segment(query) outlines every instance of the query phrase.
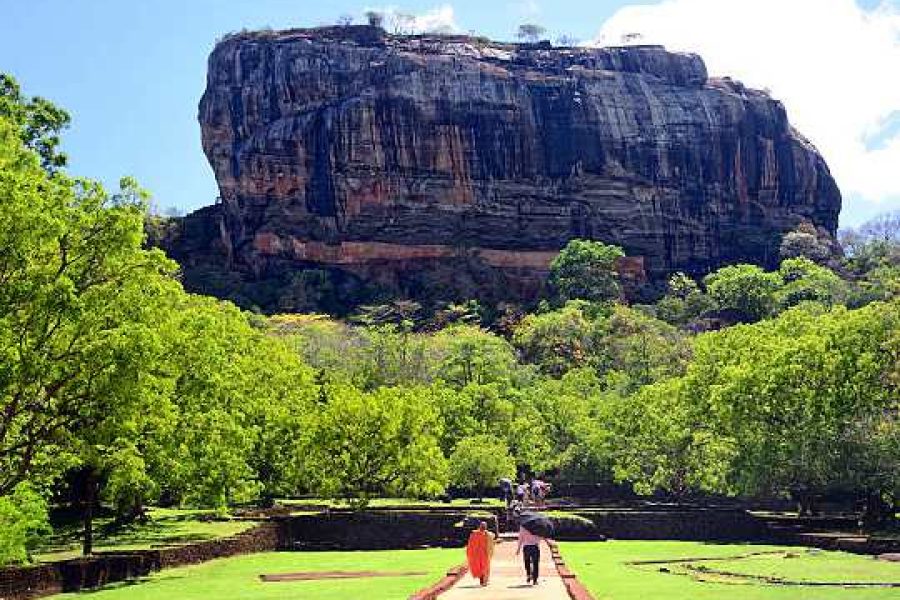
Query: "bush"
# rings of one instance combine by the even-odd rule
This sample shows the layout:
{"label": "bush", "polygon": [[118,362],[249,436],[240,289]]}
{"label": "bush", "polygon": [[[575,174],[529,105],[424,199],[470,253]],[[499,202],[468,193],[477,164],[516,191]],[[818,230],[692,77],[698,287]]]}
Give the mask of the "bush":
{"label": "bush", "polygon": [[564,540],[586,540],[605,541],[605,537],[598,533],[595,523],[591,520],[580,515],[557,511],[550,511],[545,514],[552,520],[554,527],[554,538]]}
{"label": "bush", "polygon": [[0,566],[9,564],[26,562],[29,558],[29,552],[42,534],[50,532],[47,517],[47,507],[44,499],[27,484],[19,484],[11,495],[0,498]]}

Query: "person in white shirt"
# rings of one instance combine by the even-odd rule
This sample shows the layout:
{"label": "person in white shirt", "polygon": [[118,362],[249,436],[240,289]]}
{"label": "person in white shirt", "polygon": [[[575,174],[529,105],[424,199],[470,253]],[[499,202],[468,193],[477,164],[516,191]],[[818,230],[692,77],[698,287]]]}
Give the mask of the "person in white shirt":
{"label": "person in white shirt", "polygon": [[516,498],[520,504],[524,504],[526,500],[527,490],[528,492],[528,486],[524,483],[519,483],[516,488]]}
{"label": "person in white shirt", "polygon": [[540,554],[540,544],[544,539],[520,526],[518,534],[518,545],[516,555],[523,554],[526,573],[526,580],[533,585],[538,584]]}

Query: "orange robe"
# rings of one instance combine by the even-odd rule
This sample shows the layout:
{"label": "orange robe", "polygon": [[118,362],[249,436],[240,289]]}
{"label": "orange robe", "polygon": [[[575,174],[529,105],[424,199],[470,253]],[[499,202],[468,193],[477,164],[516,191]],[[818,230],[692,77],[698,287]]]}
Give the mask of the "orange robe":
{"label": "orange robe", "polygon": [[475,530],[470,533],[466,551],[469,569],[473,577],[479,579],[488,580],[490,573],[490,565],[494,543],[492,535],[487,531]]}

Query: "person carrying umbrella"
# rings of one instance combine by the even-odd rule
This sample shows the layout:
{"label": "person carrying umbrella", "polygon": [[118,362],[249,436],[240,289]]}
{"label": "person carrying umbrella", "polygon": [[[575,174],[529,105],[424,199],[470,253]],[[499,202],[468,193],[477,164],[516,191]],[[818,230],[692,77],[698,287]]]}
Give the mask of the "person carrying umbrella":
{"label": "person carrying umbrella", "polygon": [[473,530],[470,534],[466,549],[467,559],[469,570],[473,577],[479,580],[482,586],[486,586],[489,580],[490,574],[490,565],[493,552],[494,542],[493,534],[487,530],[487,522],[481,521],[477,529]]}
{"label": "person carrying umbrella", "polygon": [[518,544],[516,555],[523,554],[527,582],[533,585],[538,584],[540,556],[540,545],[544,539],[552,535],[553,527],[552,521],[545,516],[535,513],[523,513],[520,518],[520,524],[518,536]]}

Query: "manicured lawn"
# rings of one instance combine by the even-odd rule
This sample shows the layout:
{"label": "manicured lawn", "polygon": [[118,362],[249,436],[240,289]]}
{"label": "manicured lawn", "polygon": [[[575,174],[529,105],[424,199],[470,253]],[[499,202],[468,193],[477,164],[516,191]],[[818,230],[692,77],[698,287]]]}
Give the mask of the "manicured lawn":
{"label": "manicured lawn", "polygon": [[[144,524],[136,523],[123,528],[110,529],[110,519],[98,519],[95,523],[95,549],[99,551],[144,549],[178,545],[231,536],[258,525],[253,521],[214,519],[211,511],[169,509],[153,508],[148,511],[150,521]],[[79,556],[81,547],[81,523],[77,521],[55,525],[55,532],[32,554],[37,561],[51,561]]]}
{"label": "manicured lawn", "polygon": [[[709,571],[722,571],[739,575],[774,577],[794,581],[849,582],[900,582],[900,564],[874,560],[870,557],[843,553],[774,546],[663,541],[613,541],[602,543],[562,543],[561,548],[564,560],[599,600],[646,600],[660,598],[672,600],[895,600],[900,597],[900,588],[860,588],[774,585],[751,579],[717,574]],[[634,561],[687,559],[686,558],[721,558],[720,560],[644,565],[625,564]],[[730,557],[763,552],[777,553],[736,559]]]}
{"label": "manicured lawn", "polygon": [[[464,551],[451,549],[428,549],[426,550],[351,552],[290,552],[264,553],[211,561],[203,564],[161,571],[143,582],[112,587],[96,592],[55,596],[57,600],[77,598],[81,600],[229,600],[345,600],[350,597],[371,600],[400,600],[440,579],[450,567],[464,562]],[[427,575],[332,580],[285,582],[262,582],[258,577],[262,574],[292,573],[314,571],[365,571],[425,571]]]}
{"label": "manicured lawn", "polygon": [[[877,560],[867,557],[839,552],[828,552],[801,550],[784,554],[752,556],[742,560],[707,561],[701,564],[712,570],[740,575],[770,577],[792,581],[847,582],[900,582],[900,565],[890,562]],[[896,597],[900,597],[900,589],[896,589]]]}

